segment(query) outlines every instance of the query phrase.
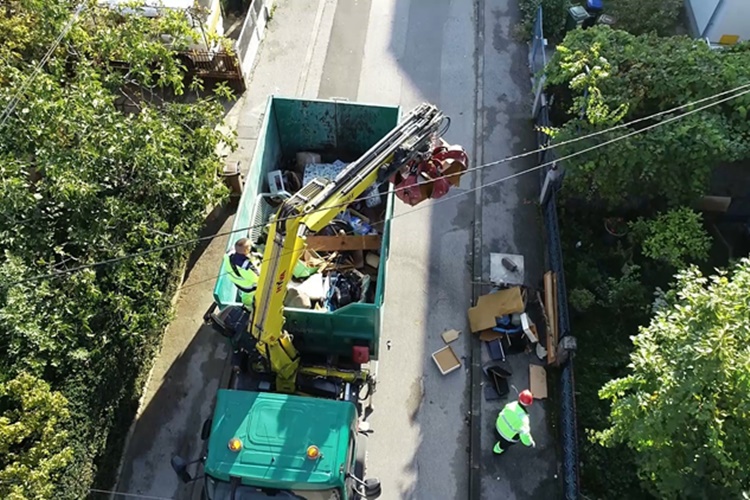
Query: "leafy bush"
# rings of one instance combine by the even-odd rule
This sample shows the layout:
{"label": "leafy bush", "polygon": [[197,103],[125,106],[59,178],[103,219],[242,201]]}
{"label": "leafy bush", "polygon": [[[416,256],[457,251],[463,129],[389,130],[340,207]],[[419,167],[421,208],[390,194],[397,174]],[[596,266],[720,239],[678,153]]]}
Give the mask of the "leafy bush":
{"label": "leafy bush", "polygon": [[72,449],[66,443],[68,435],[63,426],[69,424],[69,413],[66,399],[58,392],[51,391],[49,384],[26,373],[22,373],[14,379],[0,384],[0,497],[9,500],[42,499],[53,498],[54,485],[63,470],[71,460],[73,455]]}
{"label": "leafy bush", "polygon": [[[591,500],[609,498],[636,498],[648,500],[650,496],[643,490],[638,479],[633,451],[624,446],[606,448],[585,438],[589,433],[606,429],[610,407],[609,402],[598,399],[598,390],[612,378],[624,375],[632,348],[631,337],[637,333],[639,326],[648,320],[650,296],[648,260],[630,249],[631,242],[626,238],[620,239],[614,247],[605,236],[601,215],[585,207],[562,200],[560,211],[561,242],[565,258],[566,282],[570,291],[569,300],[572,308],[583,302],[589,305],[583,314],[571,315],[571,330],[578,340],[575,370],[577,419],[579,438],[580,478],[582,493]],[[592,303],[589,293],[580,294],[579,290],[589,291],[595,299]],[[578,295],[586,297],[582,302]]]}
{"label": "leafy bush", "polygon": [[[215,151],[222,141],[233,146],[233,139],[216,131],[224,109],[215,97],[197,98],[190,104],[151,102],[150,97],[165,88],[173,94],[185,93],[184,74],[173,52],[195,36],[179,13],[168,13],[154,20],[117,14],[89,3],[77,23],[32,82],[26,79],[67,20],[74,6],[72,1],[12,0],[0,12],[0,25],[13,33],[0,29],[0,102],[3,107],[29,82],[0,131],[0,308],[0,382],[25,372],[44,380],[67,398],[70,418],[62,427],[73,456],[60,480],[53,485],[54,499],[85,498],[92,482],[103,488],[111,487],[126,432],[137,407],[140,391],[170,314],[170,301],[190,246],[163,247],[194,238],[203,222],[206,207],[221,202],[227,194],[216,174],[222,163]],[[68,269],[122,257],[119,262],[69,273]],[[162,33],[172,34],[174,44],[168,47],[159,39]],[[124,100],[133,112],[122,111]]]}
{"label": "leafy bush", "polygon": [[711,244],[711,238],[703,227],[701,214],[686,207],[681,207],[656,216],[649,220],[641,218],[631,224],[632,235],[638,241],[642,242],[643,251],[645,255],[652,259],[661,260],[677,268],[682,268],[689,262],[695,262],[707,259]]}
{"label": "leafy bush", "polygon": [[679,19],[679,15],[685,0],[663,0],[659,1],[647,0],[612,0],[606,3],[606,12],[615,18],[617,28],[637,35],[652,32],[662,36],[674,35]]}
{"label": "leafy bush", "polygon": [[519,8],[521,15],[521,20],[519,24],[516,28],[523,39],[530,40],[533,36],[533,29],[538,13],[538,9],[541,4],[543,11],[543,27],[545,38],[551,41],[556,41],[562,39],[566,14],[567,0],[519,0]]}
{"label": "leafy bush", "polygon": [[595,295],[587,289],[583,288],[577,288],[570,291],[568,300],[571,306],[578,312],[585,312],[595,301]]}
{"label": "leafy bush", "polygon": [[635,347],[627,375],[611,381],[602,388],[599,396],[612,402],[609,428],[594,435],[599,442],[608,446],[624,444],[635,451],[641,477],[659,498],[741,498],[750,488],[750,472],[745,465],[750,461],[750,414],[748,410],[750,369],[747,347],[750,337],[750,260],[743,259],[731,275],[723,273],[706,278],[694,267],[678,275],[677,285],[668,295],[669,307],[658,311],[648,327],[644,327],[634,339]]}
{"label": "leafy bush", "polygon": [[[599,26],[569,33],[546,69],[548,90],[556,97],[558,111],[566,115],[554,138],[554,142],[561,142],[660,112],[740,86],[750,80],[750,44],[725,51],[713,51],[703,43],[686,37],[661,38],[651,35],[635,36],[623,31]],[[574,196],[610,207],[647,207],[654,203],[678,206],[704,194],[713,167],[719,163],[735,161],[750,156],[750,143],[740,139],[750,132],[747,111],[750,107],[750,93],[714,107],[580,155],[566,162],[567,172],[565,190]],[[566,155],[631,133],[637,129],[678,115],[672,112],[659,118],[616,130],[560,148],[559,155]]]}

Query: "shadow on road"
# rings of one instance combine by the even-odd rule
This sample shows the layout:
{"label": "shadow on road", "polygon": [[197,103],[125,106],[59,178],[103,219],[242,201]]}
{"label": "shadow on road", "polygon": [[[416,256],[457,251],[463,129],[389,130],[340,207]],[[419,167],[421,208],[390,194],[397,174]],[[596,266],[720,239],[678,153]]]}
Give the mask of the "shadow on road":
{"label": "shadow on road", "polygon": [[[227,351],[222,339],[210,327],[202,326],[196,331],[186,332],[187,344],[176,356],[166,372],[152,374],[161,381],[155,392],[146,395],[147,400],[139,415],[124,458],[118,491],[135,494],[143,493],[170,498],[189,498],[193,484],[183,485],[171,469],[170,460],[174,453],[189,459],[198,458],[202,451],[200,432],[203,421],[208,417],[221,376]],[[163,355],[168,355],[181,346],[169,345]]]}

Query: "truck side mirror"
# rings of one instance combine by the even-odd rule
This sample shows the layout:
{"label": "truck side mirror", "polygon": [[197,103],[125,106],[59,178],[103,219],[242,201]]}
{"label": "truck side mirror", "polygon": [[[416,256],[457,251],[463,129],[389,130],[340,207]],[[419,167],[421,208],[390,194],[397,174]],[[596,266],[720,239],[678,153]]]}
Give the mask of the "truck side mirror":
{"label": "truck side mirror", "polygon": [[171,465],[173,469],[178,476],[184,483],[188,483],[193,480],[192,476],[188,473],[186,469],[188,464],[182,457],[176,455],[171,458]]}
{"label": "truck side mirror", "polygon": [[381,482],[376,478],[369,478],[364,480],[365,486],[365,495],[368,500],[375,499],[381,495],[382,491]]}

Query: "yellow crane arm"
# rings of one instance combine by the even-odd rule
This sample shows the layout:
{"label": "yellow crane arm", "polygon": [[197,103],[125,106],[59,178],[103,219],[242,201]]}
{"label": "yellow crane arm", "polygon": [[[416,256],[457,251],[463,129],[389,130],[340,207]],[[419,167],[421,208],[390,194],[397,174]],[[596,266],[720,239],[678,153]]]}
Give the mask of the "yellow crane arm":
{"label": "yellow crane arm", "polygon": [[314,179],[282,204],[270,224],[255,300],[255,308],[247,329],[257,341],[256,348],[269,363],[271,369],[276,375],[276,391],[293,393],[300,362],[299,355],[288,333],[284,331],[283,303],[294,268],[306,248],[306,235],[322,229],[373,184],[385,182],[398,170],[429,153],[431,144],[445,117],[433,105],[421,104],[390,132],[360,158],[349,165],[332,181],[319,178]]}

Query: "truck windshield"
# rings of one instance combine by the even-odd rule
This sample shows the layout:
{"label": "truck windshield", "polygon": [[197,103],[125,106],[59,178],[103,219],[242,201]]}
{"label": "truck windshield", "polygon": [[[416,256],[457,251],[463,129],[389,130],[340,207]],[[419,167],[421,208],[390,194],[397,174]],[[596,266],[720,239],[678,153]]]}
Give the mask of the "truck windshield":
{"label": "truck windshield", "polygon": [[[262,489],[250,486],[241,485],[236,488],[234,496],[234,500],[265,500],[269,499],[288,500],[340,500],[340,496],[339,491],[335,489],[317,490],[278,490]],[[212,478],[208,476],[205,478],[207,497],[210,500],[232,500],[231,493],[232,488],[230,483]]]}

